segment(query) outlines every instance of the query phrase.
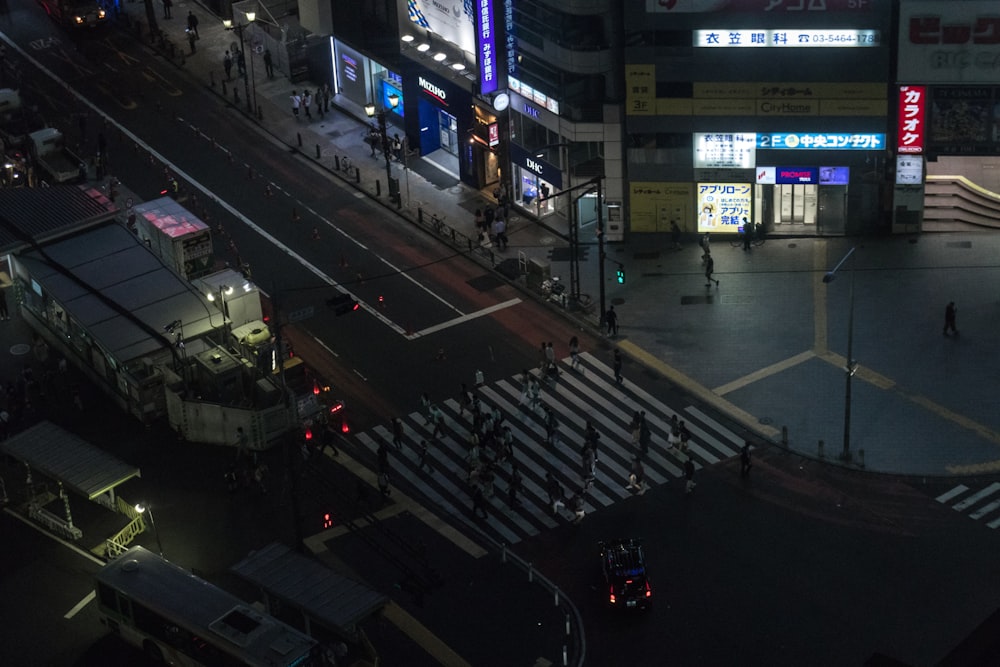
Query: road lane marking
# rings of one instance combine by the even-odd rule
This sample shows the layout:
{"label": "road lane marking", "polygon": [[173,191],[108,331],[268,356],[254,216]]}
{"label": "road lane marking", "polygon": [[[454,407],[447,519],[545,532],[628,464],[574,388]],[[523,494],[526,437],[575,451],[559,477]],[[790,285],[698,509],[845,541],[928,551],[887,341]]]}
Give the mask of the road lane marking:
{"label": "road lane marking", "polygon": [[428,327],[407,336],[408,339],[413,339],[453,327],[466,322],[521,303],[521,298],[515,298],[481,309],[472,313],[465,314],[447,321]]}
{"label": "road lane marking", "polygon": [[[368,313],[402,336],[406,337],[406,330],[382,314],[379,309],[358,298],[335,280],[256,224],[225,200],[219,198],[211,191],[128,129],[106,114],[91,101],[5,36],[0,35],[0,39],[81,102],[90,108],[100,117],[164,164],[169,165],[172,171],[242,222],[288,256],[326,283],[342,293],[351,294]],[[318,215],[323,222],[407,280],[455,312],[461,313],[462,311],[429,288],[370,249],[326,218]],[[67,57],[63,57],[70,65],[78,66]],[[184,118],[176,118],[178,122],[185,123]],[[296,199],[297,204],[304,205]]]}
{"label": "road lane marking", "polygon": [[723,396],[736,390],[741,389],[753,383],[785,371],[817,356],[813,351],[806,351],[755,371],[712,390],[717,394]]}
{"label": "road lane marking", "polygon": [[959,485],[936,498],[937,501],[941,503],[945,503],[955,497],[969,490],[967,486]]}
{"label": "road lane marking", "polygon": [[1000,490],[1000,483],[993,483],[993,484],[961,501],[953,506],[953,509],[957,511],[963,511],[982,500],[990,496]]}
{"label": "road lane marking", "polygon": [[71,619],[96,597],[95,591],[91,591],[71,609],[64,615],[64,619]]}

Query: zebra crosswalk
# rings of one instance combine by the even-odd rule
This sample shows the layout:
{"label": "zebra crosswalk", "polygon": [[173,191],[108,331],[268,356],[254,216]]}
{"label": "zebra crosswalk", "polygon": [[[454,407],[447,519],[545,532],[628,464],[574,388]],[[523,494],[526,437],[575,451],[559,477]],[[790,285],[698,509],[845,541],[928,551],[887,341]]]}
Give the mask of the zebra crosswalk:
{"label": "zebra crosswalk", "polygon": [[987,527],[994,529],[1000,528],[1000,482],[995,482],[981,489],[974,490],[962,484],[956,486],[935,498],[938,502],[949,506],[956,511],[968,514],[971,519],[978,521],[982,520]]}
{"label": "zebra crosswalk", "polygon": [[[487,518],[478,522],[470,511],[473,488],[469,483],[468,438],[472,420],[457,398],[437,402],[445,421],[442,435],[433,438],[434,428],[420,411],[402,417],[402,445],[397,451],[391,425],[382,425],[354,435],[358,443],[374,454],[383,445],[390,451],[390,476],[396,486],[407,484],[450,518],[466,524],[474,523],[502,541],[513,544],[565,523],[571,512],[553,513],[546,487],[546,473],[553,474],[570,496],[578,492],[583,496],[585,513],[593,512],[634,495],[626,486],[636,452],[630,429],[634,413],[644,411],[652,435],[648,453],[642,456],[646,482],[654,487],[682,477],[684,462],[690,457],[697,469],[737,456],[743,441],[727,428],[692,405],[676,411],[627,379],[619,386],[610,367],[589,353],[582,353],[580,370],[572,369],[569,358],[561,360],[558,378],[546,381],[537,369],[529,372],[541,383],[540,405],[552,411],[558,420],[557,437],[549,443],[542,412],[524,404],[521,377],[504,378],[477,388],[483,409],[499,409],[514,438],[512,458],[521,473],[522,487],[515,505],[508,500],[511,461],[495,466],[494,496],[489,501]],[[581,453],[588,421],[600,434],[595,477],[588,484]],[[675,414],[692,435],[686,453],[669,446],[670,420]],[[421,441],[429,443],[430,472],[420,466]]]}

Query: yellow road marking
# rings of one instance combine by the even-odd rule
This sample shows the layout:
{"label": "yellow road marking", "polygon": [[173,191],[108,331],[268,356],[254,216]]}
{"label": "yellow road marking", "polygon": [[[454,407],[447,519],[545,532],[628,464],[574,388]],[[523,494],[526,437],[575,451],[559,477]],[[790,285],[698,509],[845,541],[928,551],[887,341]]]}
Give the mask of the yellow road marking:
{"label": "yellow road marking", "polygon": [[419,645],[441,665],[449,667],[471,667],[471,664],[463,659],[415,618],[394,602],[390,602],[383,611],[384,617],[402,630]]}
{"label": "yellow road marking", "polygon": [[812,351],[806,351],[753,372],[749,374],[718,387],[713,390],[717,395],[722,396],[793,367],[811,359],[817,355]]}
{"label": "yellow road marking", "polygon": [[776,437],[779,433],[778,429],[771,426],[760,424],[758,419],[754,416],[714,393],[709,389],[701,385],[683,373],[663,362],[652,354],[628,341],[621,341],[618,346],[622,351],[665,376],[669,381],[682,387],[694,394],[701,400],[726,414],[746,427],[761,433],[770,438]]}

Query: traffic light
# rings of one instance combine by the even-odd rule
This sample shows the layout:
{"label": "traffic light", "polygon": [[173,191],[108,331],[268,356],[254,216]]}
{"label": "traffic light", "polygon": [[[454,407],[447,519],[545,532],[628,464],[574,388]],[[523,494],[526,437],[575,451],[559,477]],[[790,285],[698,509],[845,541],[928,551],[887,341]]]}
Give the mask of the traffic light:
{"label": "traffic light", "polygon": [[617,283],[621,285],[624,285],[626,281],[625,269],[623,264],[618,264],[618,267],[616,271]]}
{"label": "traffic light", "polygon": [[335,311],[335,315],[340,316],[360,309],[360,304],[349,294],[340,294],[326,300],[327,306]]}
{"label": "traffic light", "polygon": [[326,511],[323,515],[323,521],[322,526],[324,530],[329,529],[333,527],[333,523],[332,514]]}

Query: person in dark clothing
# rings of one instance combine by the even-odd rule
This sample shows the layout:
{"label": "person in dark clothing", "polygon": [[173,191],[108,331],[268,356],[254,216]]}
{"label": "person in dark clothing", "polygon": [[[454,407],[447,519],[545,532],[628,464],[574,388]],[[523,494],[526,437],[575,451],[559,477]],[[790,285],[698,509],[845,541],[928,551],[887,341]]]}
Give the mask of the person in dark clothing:
{"label": "person in dark clothing", "polygon": [[685,489],[685,494],[690,494],[696,485],[694,481],[695,467],[693,461],[689,456],[684,464],[684,474],[686,482]]}
{"label": "person in dark clothing", "polygon": [[171,13],[171,9],[173,5],[172,0],[162,0],[163,8],[163,18],[168,19],[172,18]]}
{"label": "person in dark clothing", "polygon": [[671,222],[671,245],[672,249],[677,250],[681,250],[681,230],[676,221]]}
{"label": "person in dark clothing", "polygon": [[618,321],[617,314],[614,309],[613,305],[609,307],[605,317],[607,328],[607,336],[618,335]]}
{"label": "person in dark clothing", "polygon": [[271,80],[274,76],[273,61],[272,55],[270,49],[265,49],[263,56],[263,61],[265,65],[267,77]]}
{"label": "person in dark clothing", "polygon": [[741,477],[748,477],[752,464],[751,445],[749,441],[746,441],[740,452],[741,472]]}
{"label": "person in dark clothing", "polygon": [[0,288],[0,319],[5,320],[10,320],[8,306],[6,298],[6,288]]}
{"label": "person in dark clothing", "polygon": [[195,39],[200,39],[198,28],[199,21],[197,16],[192,13],[194,12],[190,11],[187,17],[187,27],[189,32],[194,34]]}
{"label": "person in dark clothing", "polygon": [[945,312],[945,323],[943,331],[943,335],[948,335],[949,331],[957,335],[958,333],[956,325],[957,308],[952,300],[946,307]]}
{"label": "person in dark clothing", "polygon": [[482,487],[477,484],[473,496],[473,512],[476,517],[485,520],[489,518],[486,500]]}
{"label": "person in dark clothing", "polygon": [[623,383],[622,369],[623,361],[620,350],[616,349],[614,353],[614,360],[613,365],[615,380],[619,386]]}

